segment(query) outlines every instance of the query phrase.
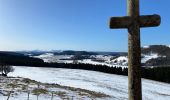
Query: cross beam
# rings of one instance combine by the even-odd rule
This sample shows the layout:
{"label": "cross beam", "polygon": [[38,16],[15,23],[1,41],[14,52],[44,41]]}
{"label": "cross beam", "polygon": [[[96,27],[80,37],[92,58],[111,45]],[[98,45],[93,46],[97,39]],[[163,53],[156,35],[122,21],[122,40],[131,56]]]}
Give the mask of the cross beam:
{"label": "cross beam", "polygon": [[152,27],[159,26],[161,21],[161,19],[159,15],[148,15],[140,16],[139,13],[139,0],[128,0],[128,16],[122,17],[112,17],[110,20],[110,28],[115,29],[123,28],[127,28],[128,30],[128,94],[129,100],[142,100],[142,95],[141,78],[141,70],[140,72],[141,64],[141,56],[140,39],[140,27]]}
{"label": "cross beam", "polygon": [[[155,27],[160,25],[160,18],[161,20],[160,16],[155,14],[156,15],[144,15],[139,17],[138,22],[141,28],[142,27]],[[114,29],[123,28],[128,28],[131,24],[133,21],[133,19],[129,16],[125,16],[123,17],[112,17],[110,20],[110,28]]]}

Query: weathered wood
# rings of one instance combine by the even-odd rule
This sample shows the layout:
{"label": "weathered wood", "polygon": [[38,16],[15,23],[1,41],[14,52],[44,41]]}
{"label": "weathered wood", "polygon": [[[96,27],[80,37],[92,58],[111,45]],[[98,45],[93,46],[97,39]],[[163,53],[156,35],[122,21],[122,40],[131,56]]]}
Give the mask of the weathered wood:
{"label": "weathered wood", "polygon": [[110,24],[109,25],[111,29],[117,29],[124,28],[128,28],[128,26],[129,26],[131,22],[131,18],[129,16],[126,16],[122,17],[111,17],[110,20]]}
{"label": "weathered wood", "polygon": [[[155,15],[143,15],[139,17],[138,22],[141,28],[142,27],[150,27],[159,26],[161,21],[161,19],[159,15],[153,14]],[[111,17],[110,20],[110,25],[109,25],[111,29],[117,29],[124,28],[128,28],[133,21],[131,17],[129,16],[126,16],[122,17]]]}
{"label": "weathered wood", "polygon": [[139,21],[140,27],[155,27],[160,25],[161,21],[161,17],[159,15],[155,14],[153,15],[146,15],[140,16]]}
{"label": "weathered wood", "polygon": [[142,100],[142,94],[141,77],[141,69],[140,71],[141,65],[141,56],[140,39],[140,27],[152,27],[160,25],[161,21],[161,19],[159,15],[148,15],[140,16],[139,7],[139,0],[128,0],[128,16],[122,17],[112,17],[110,20],[110,28],[114,29],[121,28],[127,28],[128,30],[128,94],[129,100]]}
{"label": "weathered wood", "polygon": [[140,68],[141,64],[141,56],[140,39],[140,25],[138,19],[139,21],[139,0],[128,0],[128,16],[130,16],[132,21],[131,24],[128,29],[128,94],[129,100],[142,100],[142,97],[141,76]]}

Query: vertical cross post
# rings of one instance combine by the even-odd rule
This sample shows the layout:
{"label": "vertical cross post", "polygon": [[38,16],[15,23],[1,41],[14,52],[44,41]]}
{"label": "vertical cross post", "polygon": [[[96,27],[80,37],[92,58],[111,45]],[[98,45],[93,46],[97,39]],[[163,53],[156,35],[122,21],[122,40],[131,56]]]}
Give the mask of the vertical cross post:
{"label": "vertical cross post", "polygon": [[142,100],[141,83],[141,74],[140,70],[141,62],[141,57],[140,40],[140,27],[138,22],[139,16],[139,0],[128,0],[128,16],[130,16],[132,21],[130,26],[128,28],[128,84],[129,100]]}
{"label": "vertical cross post", "polygon": [[159,15],[150,15],[140,16],[139,5],[139,0],[127,0],[128,8],[128,16],[120,17],[112,17],[110,20],[110,28],[114,29],[123,28],[127,28],[128,30],[128,94],[129,100],[142,100],[142,94],[141,77],[141,69],[140,71],[141,65],[141,56],[140,39],[140,27],[150,27],[159,26],[161,21],[161,19]]}

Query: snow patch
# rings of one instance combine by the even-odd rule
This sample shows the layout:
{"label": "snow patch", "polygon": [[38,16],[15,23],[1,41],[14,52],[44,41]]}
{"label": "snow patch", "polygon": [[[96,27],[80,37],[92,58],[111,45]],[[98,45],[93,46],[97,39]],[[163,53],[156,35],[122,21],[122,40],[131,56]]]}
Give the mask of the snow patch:
{"label": "snow patch", "polygon": [[51,53],[47,53],[37,56],[34,57],[40,58],[49,57],[51,57],[55,54]]}
{"label": "snow patch", "polygon": [[149,48],[151,46],[143,46],[143,48]]}
{"label": "snow patch", "polygon": [[151,59],[154,59],[160,57],[162,56],[160,56],[156,53],[151,53],[146,55],[144,54],[142,54],[143,57],[141,61],[143,63],[147,63],[145,62]]}
{"label": "snow patch", "polygon": [[117,58],[112,60],[111,62],[112,64],[116,64],[126,66],[128,66],[128,57],[126,56],[121,56]]}
{"label": "snow patch", "polygon": [[[81,70],[73,69],[66,69],[46,68],[26,67],[23,66],[19,67],[15,67],[15,71],[11,73],[8,74],[11,76],[18,76],[32,79],[37,81],[51,83],[57,83],[63,85],[68,86],[85,89],[93,91],[98,92],[104,93],[111,96],[113,98],[110,100],[126,100],[128,97],[128,80],[127,76],[125,76],[110,74],[92,71]],[[170,100],[170,84],[148,80],[146,79],[142,79],[142,83],[143,99],[146,100]]]}

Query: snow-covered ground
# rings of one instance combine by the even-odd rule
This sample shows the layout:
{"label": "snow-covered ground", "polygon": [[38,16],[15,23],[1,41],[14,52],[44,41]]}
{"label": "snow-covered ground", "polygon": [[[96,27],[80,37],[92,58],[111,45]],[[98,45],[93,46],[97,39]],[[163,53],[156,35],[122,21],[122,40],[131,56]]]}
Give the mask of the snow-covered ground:
{"label": "snow-covered ground", "polygon": [[[127,67],[127,63],[128,61],[127,56],[122,56],[114,58],[116,59],[111,59],[115,56],[107,55],[108,56],[104,55],[91,55],[90,58],[95,58],[97,60],[89,59],[76,60],[76,61],[76,63],[92,64],[93,65],[105,65],[111,67],[120,67],[125,68]],[[52,53],[46,53],[38,56],[34,56],[34,57],[39,58],[43,60],[45,61],[43,62],[50,62],[65,63],[74,63],[75,61],[75,60],[71,59],[71,58],[75,56],[73,55],[55,55]],[[98,60],[102,60],[104,62],[98,61],[96,61]]]}
{"label": "snow-covered ground", "polygon": [[154,58],[158,58],[159,57],[158,54],[154,53],[152,53],[148,55],[142,55],[143,57],[141,61],[143,63],[144,63],[149,60]]}
{"label": "snow-covered ground", "polygon": [[[128,94],[128,81],[127,76],[123,76],[111,74],[108,74],[99,72],[82,70],[72,69],[64,69],[48,68],[44,68],[26,67],[15,67],[15,71],[11,73],[8,74],[11,76],[18,76],[32,79],[38,81],[48,83],[55,83],[63,85],[68,86],[85,89],[98,92],[101,92],[111,96],[110,100],[127,100]],[[142,80],[142,86],[143,96],[143,100],[170,100],[170,84],[143,79]]]}
{"label": "snow-covered ground", "polygon": [[116,65],[124,66],[128,66],[128,57],[126,56],[120,56],[110,61],[111,64]]}
{"label": "snow-covered ground", "polygon": [[108,62],[109,61],[104,62],[94,61],[91,59],[85,59],[83,60],[78,60],[78,63],[90,64],[95,65],[104,65],[110,67],[118,67],[127,68],[127,65],[126,64],[118,63],[112,63],[112,61]]}
{"label": "snow-covered ground", "polygon": [[71,63],[74,61],[66,60],[60,60],[63,59],[70,59],[70,58],[74,56],[72,55],[55,55],[52,53],[47,53],[37,56],[33,56],[33,57],[42,59],[43,60],[45,61],[43,62],[52,62],[65,63]]}
{"label": "snow-covered ground", "polygon": [[143,63],[147,63],[145,62],[151,59],[154,59],[159,57],[163,57],[165,56],[161,56],[156,53],[149,53],[151,54],[146,54],[148,55],[144,54],[146,55],[142,54],[143,57],[141,61]]}
{"label": "snow-covered ground", "polygon": [[143,48],[149,48],[151,46],[143,46]]}
{"label": "snow-covered ground", "polygon": [[[110,96],[107,95],[102,93],[91,91],[83,89],[77,88],[72,87],[62,86],[58,84],[53,84],[37,82],[38,81],[27,79],[29,78],[15,77],[6,77],[0,76],[0,100],[104,100],[102,99],[106,100],[110,99]],[[8,98],[10,99],[7,99]],[[40,99],[37,99],[38,98]]]}
{"label": "snow-covered ground", "polygon": [[[76,60],[76,61],[76,63],[93,64],[91,65],[105,65],[111,67],[120,67],[124,68],[128,67],[128,57],[126,56],[119,56],[115,57],[117,56],[105,55],[91,55],[89,58],[89,59]],[[65,63],[74,63],[75,61],[75,60],[74,60],[71,58],[75,56],[73,55],[53,55],[53,53],[47,53],[43,54],[39,56],[34,56],[34,57],[42,59],[46,62],[50,62]],[[152,53],[152,52],[148,54],[142,54],[142,58],[141,61],[142,63],[146,63],[148,60],[160,57],[167,57],[165,56],[161,56],[156,53]],[[95,58],[96,60],[93,59]]]}

